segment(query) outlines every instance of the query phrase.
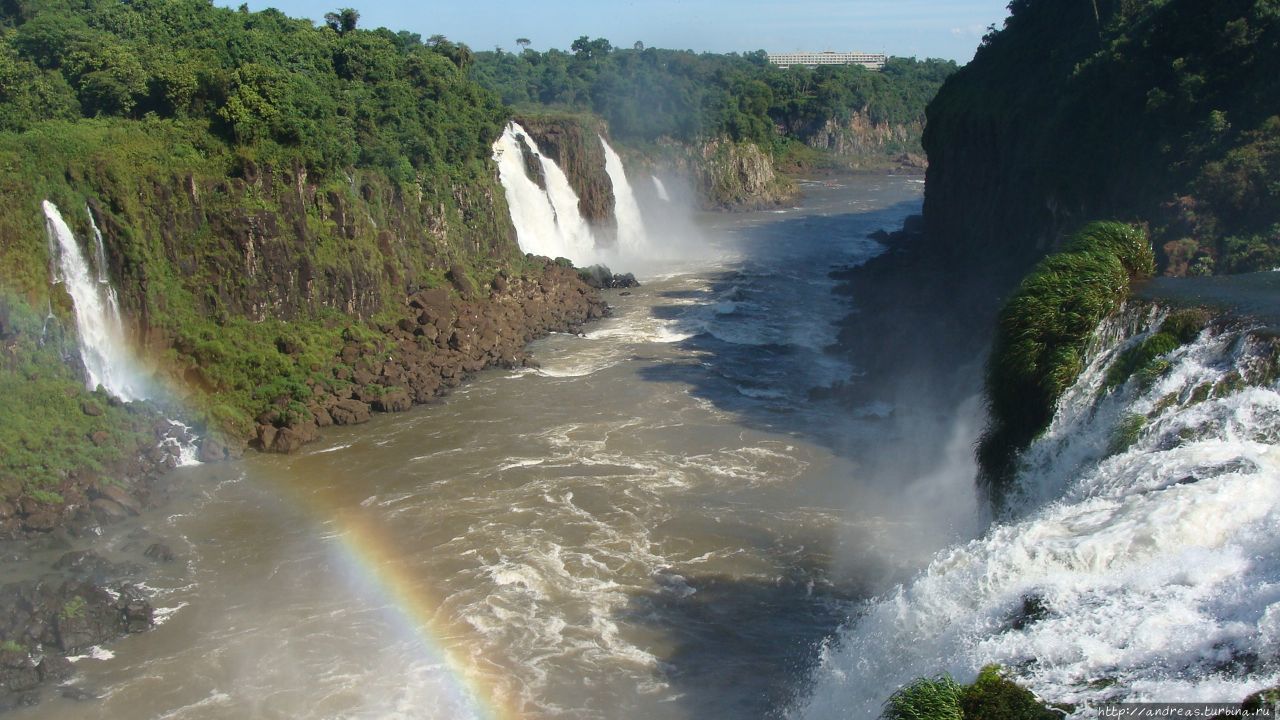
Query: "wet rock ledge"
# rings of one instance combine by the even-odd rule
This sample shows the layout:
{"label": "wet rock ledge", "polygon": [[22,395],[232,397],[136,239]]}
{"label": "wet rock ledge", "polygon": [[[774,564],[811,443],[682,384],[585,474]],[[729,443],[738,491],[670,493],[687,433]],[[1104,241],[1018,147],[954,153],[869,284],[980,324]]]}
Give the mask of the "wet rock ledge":
{"label": "wet rock ledge", "polygon": [[[34,578],[0,585],[0,711],[37,704],[47,689],[74,676],[73,658],[91,653],[95,647],[128,634],[146,631],[155,625],[154,611],[144,591],[136,584],[144,569],[135,563],[113,563],[91,551],[67,551]],[[88,700],[97,696],[92,690],[65,683],[57,691],[71,699]],[[162,543],[153,543],[145,552],[145,557],[159,563],[174,560],[171,552]],[[40,550],[33,545],[26,545],[24,551]],[[44,545],[55,545],[57,538],[47,540]],[[5,561],[25,561],[20,558],[5,557]],[[17,547],[9,545],[4,552],[12,553]]]}

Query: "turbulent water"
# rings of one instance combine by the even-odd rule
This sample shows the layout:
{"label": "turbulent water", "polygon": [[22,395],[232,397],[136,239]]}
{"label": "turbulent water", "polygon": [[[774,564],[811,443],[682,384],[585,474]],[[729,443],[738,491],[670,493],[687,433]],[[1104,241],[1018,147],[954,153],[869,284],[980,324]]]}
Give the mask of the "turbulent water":
{"label": "turbulent water", "polygon": [[51,273],[53,282],[63,283],[73,300],[79,345],[89,388],[94,389],[100,385],[113,395],[125,401],[144,399],[149,393],[145,377],[129,351],[121,321],[117,295],[109,280],[101,236],[92,215],[88,212],[94,235],[94,267],[88,262],[79,242],[55,205],[45,200],[43,205],[53,267]]}
{"label": "turbulent water", "polygon": [[1144,336],[1125,339],[1124,322],[1101,327],[1096,358],[1060,403],[1051,429],[1028,452],[1019,481],[1017,510],[1009,521],[996,524],[982,538],[941,551],[919,578],[870,605],[828,651],[814,696],[797,715],[811,719],[876,715],[888,690],[918,677],[946,672],[967,681],[986,663],[999,663],[1044,699],[1078,705],[1077,715],[1087,717],[1093,704],[1107,700],[1234,702],[1280,681],[1274,659],[1280,646],[1280,449],[1280,396],[1273,380],[1251,387],[1248,381],[1266,376],[1260,342],[1239,331],[1210,331],[1169,357],[1169,370],[1145,390],[1134,380],[1113,393],[1103,390],[1107,369],[1119,353]]}
{"label": "turbulent water", "polygon": [[881,249],[864,236],[919,208],[919,187],[895,178],[875,178],[837,189],[814,186],[804,209],[702,219],[706,245],[695,262],[671,264],[628,295],[611,294],[616,316],[589,326],[585,336],[555,335],[533,345],[540,370],[485,372],[440,404],[330,432],[296,457],[254,456],[237,464],[179,469],[180,495],[144,527],[125,524],[98,541],[108,555],[124,557],[160,537],[181,556],[150,581],[166,621],[78,663],[77,686],[103,698],[86,703],[54,699],[16,718],[464,717],[593,718],[737,718],[779,713],[796,699],[821,645],[866,595],[866,583],[840,559],[855,554],[847,539],[910,523],[859,510],[851,480],[860,474],[848,436],[874,436],[881,419],[872,411],[858,425],[834,407],[810,399],[807,392],[851,371],[824,351],[846,306],[831,294],[830,268],[864,260]]}

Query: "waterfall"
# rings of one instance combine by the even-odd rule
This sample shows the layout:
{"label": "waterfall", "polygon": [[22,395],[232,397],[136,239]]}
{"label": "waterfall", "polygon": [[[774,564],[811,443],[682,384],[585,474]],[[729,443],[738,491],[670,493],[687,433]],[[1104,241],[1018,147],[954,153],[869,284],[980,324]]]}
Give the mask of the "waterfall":
{"label": "waterfall", "polygon": [[600,140],[605,156],[605,168],[612,184],[615,200],[614,212],[618,227],[618,248],[622,255],[639,255],[647,248],[646,235],[639,206],[632,189],[627,180],[621,159],[601,135]]}
{"label": "waterfall", "polygon": [[655,187],[658,197],[665,202],[671,202],[671,198],[662,180],[657,175],[652,175],[651,178]]}
{"label": "waterfall", "polygon": [[[86,212],[89,218],[95,242],[95,262],[97,273],[97,282],[110,288],[110,281],[108,276],[104,241],[91,209],[86,205]],[[108,291],[110,295],[110,301],[115,317],[119,318],[117,298],[113,287]]]}
{"label": "waterfall", "polygon": [[941,551],[918,577],[868,605],[832,647],[824,649],[811,697],[791,715],[806,718],[876,717],[886,697],[905,682],[945,672],[966,683],[987,663],[997,663],[1044,700],[1077,705],[1075,717],[1090,717],[1090,708],[1101,701],[1238,702],[1252,692],[1280,684],[1280,669],[1270,662],[1280,648],[1280,390],[1274,376],[1275,348],[1239,330],[1206,330],[1196,341],[1169,354],[1164,373],[1107,392],[1103,378],[1119,353],[1145,336],[1111,338],[1059,404],[1054,424],[1027,452],[1019,478],[1024,500],[1011,519],[993,524],[982,538]]}
{"label": "waterfall", "polygon": [[127,345],[120,316],[117,296],[106,275],[104,253],[101,247],[101,239],[94,224],[99,256],[96,276],[90,267],[73,233],[54,204],[46,200],[43,204],[51,255],[51,282],[64,284],[73,301],[80,353],[87,373],[87,385],[91,390],[100,385],[113,395],[125,401],[144,399],[148,396],[147,385]]}
{"label": "waterfall", "polygon": [[[552,257],[566,257],[579,266],[589,265],[596,255],[595,240],[579,209],[579,199],[562,170],[539,151],[534,141],[519,124],[511,122],[494,145],[493,151],[520,247],[525,252]],[[520,135],[536,155],[545,179],[546,191],[529,178],[526,171]]]}

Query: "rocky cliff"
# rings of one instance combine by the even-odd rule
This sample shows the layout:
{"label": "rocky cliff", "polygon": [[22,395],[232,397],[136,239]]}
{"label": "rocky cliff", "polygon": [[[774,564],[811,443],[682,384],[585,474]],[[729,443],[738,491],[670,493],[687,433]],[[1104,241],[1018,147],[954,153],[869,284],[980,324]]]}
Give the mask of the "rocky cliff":
{"label": "rocky cliff", "polygon": [[587,115],[539,115],[518,117],[517,122],[526,129],[541,151],[562,169],[579,198],[579,212],[602,236],[611,237],[616,231],[616,220],[614,214],[615,199],[611,182],[605,168],[605,157],[599,138],[608,134],[603,120]]}
{"label": "rocky cliff", "polygon": [[1273,267],[1280,259],[1280,191],[1273,180],[1280,172],[1280,124],[1274,101],[1280,94],[1275,68],[1280,62],[1280,19],[1271,4],[1240,0],[1206,3],[1193,0],[1101,2],[1094,3],[1014,2],[1005,28],[988,37],[972,62],[949,79],[929,107],[924,142],[930,161],[925,209],[929,232],[943,251],[974,252],[1008,268],[1013,278],[1083,224],[1103,217],[1149,224],[1164,273],[1236,272]]}
{"label": "rocky cliff", "polygon": [[[626,154],[629,167],[687,176],[698,193],[699,204],[707,209],[744,210],[775,206],[794,197],[796,190],[793,184],[776,171],[773,156],[755,144],[718,137],[696,145],[669,140],[638,148],[618,147],[614,149]],[[516,119],[528,132],[541,151],[562,169],[579,198],[579,208],[585,218],[607,238],[616,230],[612,184],[605,170],[603,150],[598,139],[609,134],[604,121],[596,116],[580,114],[522,116]],[[877,142],[872,136],[887,141],[896,134],[892,129],[880,128],[859,136],[858,142]],[[831,142],[847,142],[838,132]]]}
{"label": "rocky cliff", "polygon": [[692,171],[705,203],[712,208],[742,210],[776,206],[794,197],[796,193],[795,185],[777,173],[771,156],[753,143],[737,143],[718,137],[703,145],[697,155],[693,156]]}
{"label": "rocky cliff", "polygon": [[[923,152],[921,141],[923,130],[923,122],[899,123],[875,122],[864,112],[854,112],[848,121],[842,122],[830,117],[819,126],[803,134],[805,143],[813,148],[831,153],[837,157],[852,161],[855,166],[877,166],[897,163],[896,158],[914,156],[918,158]],[[919,168],[925,165],[919,161]]]}
{"label": "rocky cliff", "polygon": [[[354,169],[330,181],[314,181],[301,163],[279,168],[232,156],[179,159],[169,150],[180,129],[160,126],[149,134],[132,125],[104,122],[63,148],[57,134],[28,133],[7,140],[10,161],[27,165],[0,190],[7,211],[0,222],[8,242],[0,257],[14,271],[3,293],[0,326],[9,352],[0,358],[0,385],[9,390],[63,398],[52,420],[22,411],[41,403],[14,402],[0,419],[2,437],[30,446],[6,456],[0,477],[0,500],[27,497],[0,507],[3,530],[19,533],[114,514],[119,504],[96,503],[111,475],[135,476],[129,459],[156,447],[150,411],[120,405],[83,389],[77,369],[62,359],[79,357],[70,333],[72,305],[62,286],[49,283],[50,258],[40,202],[48,197],[61,207],[84,244],[95,224],[101,232],[111,278],[131,337],[205,439],[203,458],[210,461],[236,454],[247,440],[263,450],[288,452],[313,439],[319,425],[366,420],[370,411],[398,411],[437,396],[483,366],[523,362],[521,350],[529,339],[553,330],[567,331],[605,312],[598,295],[572,271],[520,254],[494,166],[478,163],[400,183],[373,169]],[[146,468],[162,467],[170,456],[161,452]],[[146,483],[139,483],[134,499],[145,504]]]}

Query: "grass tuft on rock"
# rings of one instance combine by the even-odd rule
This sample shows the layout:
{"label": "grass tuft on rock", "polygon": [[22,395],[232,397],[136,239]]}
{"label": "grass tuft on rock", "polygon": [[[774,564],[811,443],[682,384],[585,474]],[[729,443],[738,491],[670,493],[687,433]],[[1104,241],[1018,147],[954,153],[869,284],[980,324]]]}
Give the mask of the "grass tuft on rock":
{"label": "grass tuft on rock", "polygon": [[901,688],[886,701],[882,717],[886,720],[964,720],[961,705],[962,687],[946,674],[933,679],[921,678]]}
{"label": "grass tuft on rock", "polygon": [[1073,384],[1084,367],[1088,343],[1100,321],[1117,311],[1128,296],[1131,282],[1154,274],[1154,257],[1145,229],[1115,221],[1094,222],[1078,232],[1062,251],[1044,258],[1025,278],[1001,311],[993,351],[987,367],[986,391],[992,419],[978,449],[984,487],[997,503],[1014,469],[1016,456],[1049,425],[1058,399]]}

